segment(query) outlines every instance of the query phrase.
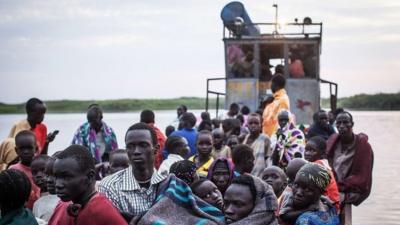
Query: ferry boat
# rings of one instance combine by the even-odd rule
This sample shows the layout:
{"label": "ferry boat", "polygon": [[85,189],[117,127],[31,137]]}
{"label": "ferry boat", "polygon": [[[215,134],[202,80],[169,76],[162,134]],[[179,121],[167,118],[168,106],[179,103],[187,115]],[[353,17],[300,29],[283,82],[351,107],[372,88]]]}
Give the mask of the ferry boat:
{"label": "ferry boat", "polygon": [[[225,58],[225,77],[207,79],[206,112],[209,107],[209,98],[216,95],[217,103],[217,117],[220,97],[225,97],[225,110],[232,103],[237,103],[242,106],[246,104],[253,112],[262,107],[262,103],[272,94],[270,90],[271,80],[276,69],[286,78],[286,90],[290,100],[290,110],[296,117],[297,124],[311,124],[313,114],[321,108],[321,85],[329,85],[331,110],[336,110],[338,84],[320,78],[320,61],[323,24],[313,22],[311,18],[296,19],[291,23],[278,23],[278,5],[273,5],[276,9],[275,22],[269,23],[253,23],[243,4],[236,1],[227,4],[221,11],[221,18],[223,22],[222,40],[224,44]],[[211,88],[212,82],[225,82],[225,92],[216,91]]]}

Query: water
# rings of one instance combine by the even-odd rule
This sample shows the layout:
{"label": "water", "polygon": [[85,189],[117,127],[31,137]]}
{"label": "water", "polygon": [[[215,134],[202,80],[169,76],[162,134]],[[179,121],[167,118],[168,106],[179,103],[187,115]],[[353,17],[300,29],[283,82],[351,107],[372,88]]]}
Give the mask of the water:
{"label": "water", "polygon": [[[361,132],[368,134],[370,143],[374,151],[375,156],[373,178],[373,185],[371,194],[367,200],[358,207],[353,207],[353,224],[362,225],[390,225],[399,224],[400,218],[400,196],[397,192],[400,188],[400,178],[397,173],[400,169],[400,151],[397,150],[397,138],[400,137],[400,111],[378,112],[358,111],[353,113],[355,124],[354,129],[356,133]],[[78,126],[86,120],[86,114],[46,114],[45,121],[49,131],[57,129],[61,131],[50,146],[49,150],[50,154],[56,151],[64,149],[69,145]],[[119,146],[124,147],[123,138],[128,127],[133,124],[139,121],[140,112],[132,112],[128,113],[104,113],[104,121],[112,127],[116,133]],[[13,114],[11,115],[0,115],[0,140],[4,139],[8,134],[9,130],[14,122],[25,118],[24,114]],[[156,124],[163,132],[168,124],[177,116],[175,110],[167,110],[165,111],[156,111]],[[201,110],[192,111],[199,117]],[[211,112],[212,117],[216,114]]]}

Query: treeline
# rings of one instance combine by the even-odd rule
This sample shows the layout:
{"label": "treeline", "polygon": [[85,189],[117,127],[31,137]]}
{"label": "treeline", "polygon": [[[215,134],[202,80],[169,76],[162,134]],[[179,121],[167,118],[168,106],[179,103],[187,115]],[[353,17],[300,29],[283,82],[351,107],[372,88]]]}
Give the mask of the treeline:
{"label": "treeline", "polygon": [[[45,102],[47,106],[47,112],[54,113],[71,113],[86,112],[88,106],[93,103],[100,104],[104,111],[109,112],[118,112],[137,111],[145,109],[160,110],[167,110],[176,109],[179,105],[183,104],[192,109],[205,109],[206,100],[205,98],[189,97],[180,97],[182,98],[164,99],[130,99],[108,100],[92,100],[94,101],[86,100],[82,101],[74,100],[68,100],[46,101]],[[0,114],[25,113],[25,103],[17,104],[8,104],[0,103]],[[212,97],[209,101],[209,108],[212,109],[216,107],[216,99]],[[219,101],[220,108],[224,108],[224,101],[223,99]]]}
{"label": "treeline", "polygon": [[[356,110],[400,110],[400,92],[396,93],[392,93],[386,94],[387,93],[371,94],[361,94],[349,97],[342,98],[338,99],[338,107]],[[322,99],[322,108],[329,108],[329,99]]]}

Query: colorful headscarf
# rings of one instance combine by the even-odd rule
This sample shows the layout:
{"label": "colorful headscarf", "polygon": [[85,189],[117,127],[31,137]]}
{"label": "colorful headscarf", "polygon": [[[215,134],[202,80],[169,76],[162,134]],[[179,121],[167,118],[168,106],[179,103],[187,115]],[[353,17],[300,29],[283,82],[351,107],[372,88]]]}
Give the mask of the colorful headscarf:
{"label": "colorful headscarf", "polygon": [[298,171],[297,176],[303,176],[309,179],[319,188],[322,193],[324,193],[326,189],[330,182],[330,175],[326,168],[316,163],[307,163]]}

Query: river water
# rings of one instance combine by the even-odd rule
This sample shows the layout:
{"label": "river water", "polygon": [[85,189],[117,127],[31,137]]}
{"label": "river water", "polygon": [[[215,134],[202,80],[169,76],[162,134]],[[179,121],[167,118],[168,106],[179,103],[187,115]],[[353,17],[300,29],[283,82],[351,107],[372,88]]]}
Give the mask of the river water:
{"label": "river water", "polygon": [[[361,132],[368,134],[370,143],[374,151],[375,156],[372,191],[370,197],[358,207],[353,207],[353,224],[362,225],[391,225],[400,224],[400,196],[397,191],[400,191],[400,151],[396,150],[398,146],[400,135],[400,111],[354,111],[353,113],[355,124],[354,129],[356,133]],[[50,154],[56,151],[64,149],[68,146],[72,139],[74,133],[78,126],[86,121],[86,114],[77,113],[75,114],[46,114],[45,123],[50,131],[57,129],[61,131],[60,132],[53,143],[51,143],[49,150]],[[127,113],[105,113],[103,120],[114,129],[117,135],[118,143],[120,147],[124,147],[123,137],[128,127],[133,124],[139,121],[139,116],[140,112],[131,112]],[[12,114],[10,115],[0,115],[0,140],[5,138],[14,122],[25,118],[24,114]],[[164,131],[166,126],[177,116],[175,110],[166,110],[164,111],[156,111],[156,124],[160,129]],[[198,117],[200,114],[200,110],[193,111]],[[215,113],[211,112],[213,117]]]}

